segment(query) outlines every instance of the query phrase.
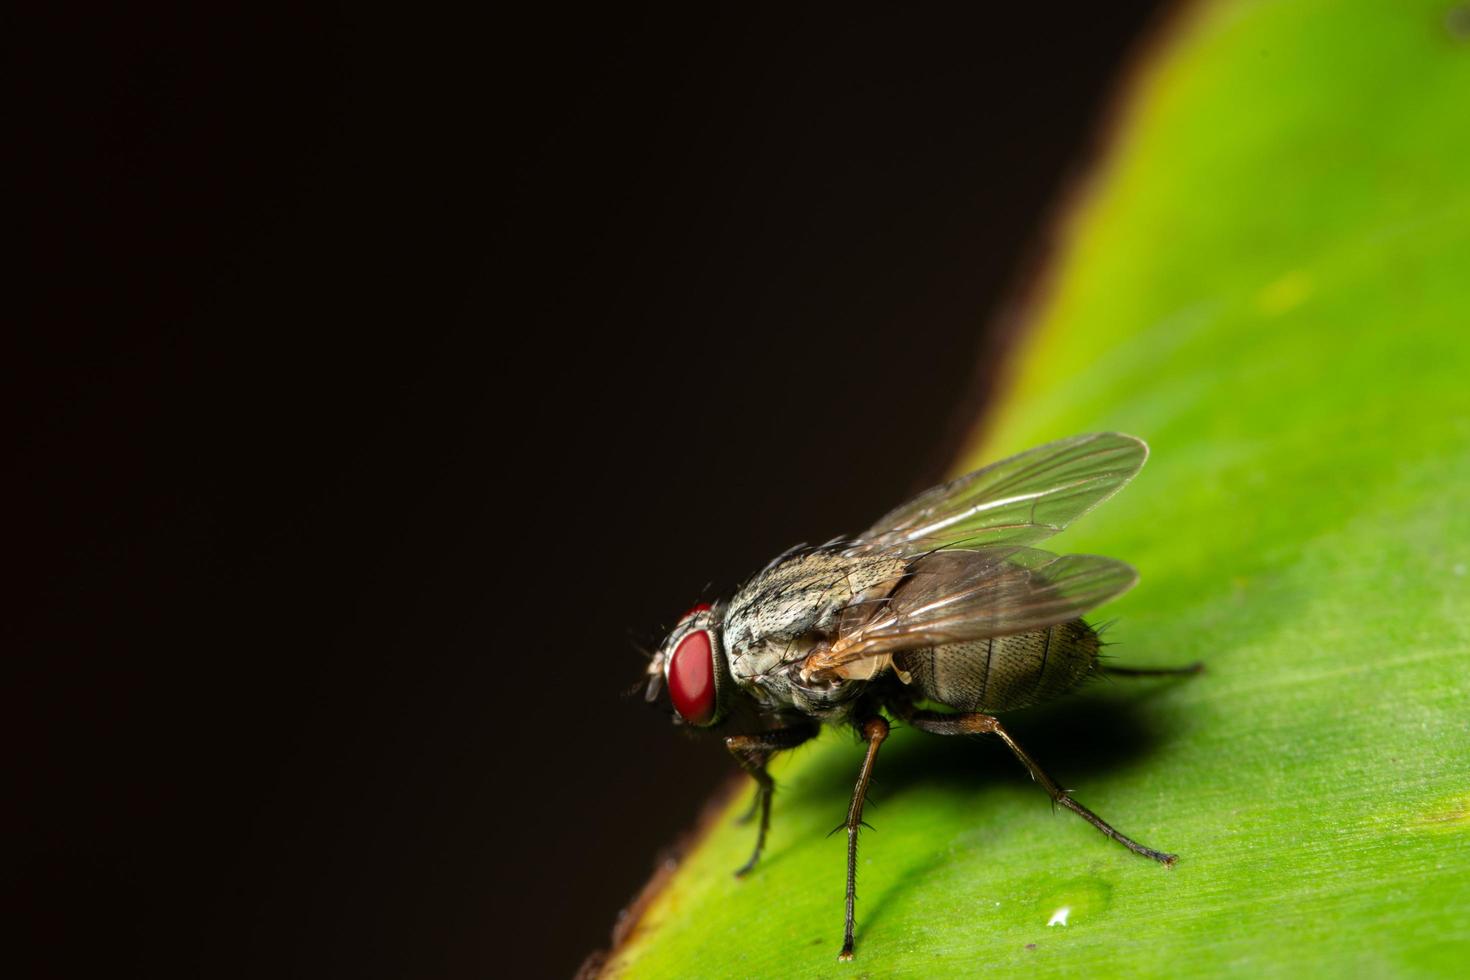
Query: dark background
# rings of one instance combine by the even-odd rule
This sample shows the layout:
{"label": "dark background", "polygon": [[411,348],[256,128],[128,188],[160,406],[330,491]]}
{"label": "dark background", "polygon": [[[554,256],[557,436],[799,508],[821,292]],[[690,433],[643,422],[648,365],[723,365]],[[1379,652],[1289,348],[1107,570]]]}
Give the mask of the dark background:
{"label": "dark background", "polygon": [[720,743],[679,737],[660,713],[623,694],[643,669],[628,636],[649,641],[711,584],[725,591],[786,545],[855,530],[938,476],[985,395],[1003,299],[1014,295],[1068,174],[1084,163],[1109,92],[1156,3],[1062,8],[981,8],[963,14],[643,9],[443,18],[419,11],[176,9],[63,15],[8,30],[20,231],[7,395],[10,607],[4,618],[9,775],[4,887],[34,972],[286,976],[570,975],[730,767]]}

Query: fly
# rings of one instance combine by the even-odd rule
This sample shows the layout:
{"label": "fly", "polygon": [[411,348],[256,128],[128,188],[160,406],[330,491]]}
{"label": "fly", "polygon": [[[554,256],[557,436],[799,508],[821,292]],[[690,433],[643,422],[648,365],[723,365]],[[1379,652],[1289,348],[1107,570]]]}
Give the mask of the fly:
{"label": "fly", "polygon": [[[938,735],[991,734],[999,737],[1052,799],[1131,851],[1170,867],[1176,857],[1131,840],[1069,795],[1013,738],[995,715],[1056,698],[1098,674],[1137,675],[1195,673],[1200,665],[1150,671],[1101,665],[1099,634],[1079,617],[1133,587],[1138,573],[1125,562],[1093,555],[1056,555],[1034,547],[1121,490],[1144,465],[1149,448],[1136,436],[1103,433],[1077,436],[1038,447],[929,490],[892,511],[858,537],[780,555],[726,601],[695,606],[684,615],[650,661],[646,696],[653,702],[666,687],[678,722],[705,729],[733,727],[733,717],[754,718],[753,731],[728,735],[725,746],[758,786],[751,815],[760,814],[755,848],[737,876],[756,866],[767,836],[774,784],[765,767],[773,756],[813,738],[823,724],[852,726],[867,745],[847,815],[847,885],[841,961],[852,959],[858,834],[872,772],[893,718]],[[921,702],[942,705],[947,711],[921,710]]]}

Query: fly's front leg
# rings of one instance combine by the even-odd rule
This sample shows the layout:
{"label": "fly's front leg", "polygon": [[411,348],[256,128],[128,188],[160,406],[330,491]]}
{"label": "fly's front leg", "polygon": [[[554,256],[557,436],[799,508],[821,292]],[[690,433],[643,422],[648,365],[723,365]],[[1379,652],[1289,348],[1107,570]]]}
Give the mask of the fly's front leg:
{"label": "fly's front leg", "polygon": [[1135,853],[1156,861],[1168,867],[1174,864],[1176,856],[1143,846],[1115,829],[1090,810],[1075,800],[1050,777],[1024,750],[994,717],[978,713],[950,714],[916,711],[905,719],[916,728],[932,733],[947,735],[970,734],[996,734],[1028,770],[1033,779],[1042,786],[1055,802],[1076,813],[1106,835]]}
{"label": "fly's front leg", "polygon": [[741,821],[747,821],[758,809],[761,814],[756,844],[750,859],[734,873],[742,877],[754,867],[762,853],[769,825],[771,799],[775,784],[766,770],[766,765],[774,753],[796,747],[813,737],[818,731],[817,725],[803,724],[783,729],[750,735],[733,736],[726,739],[726,746],[738,763],[757,783],[757,795],[750,812]]}
{"label": "fly's front leg", "polygon": [[874,716],[862,724],[859,729],[867,744],[867,750],[853,794],[845,824],[848,838],[844,941],[839,957],[840,961],[850,961],[853,957],[853,937],[855,918],[855,888],[858,833],[863,824],[862,817],[865,801],[879,748],[889,733],[889,724],[881,717]]}

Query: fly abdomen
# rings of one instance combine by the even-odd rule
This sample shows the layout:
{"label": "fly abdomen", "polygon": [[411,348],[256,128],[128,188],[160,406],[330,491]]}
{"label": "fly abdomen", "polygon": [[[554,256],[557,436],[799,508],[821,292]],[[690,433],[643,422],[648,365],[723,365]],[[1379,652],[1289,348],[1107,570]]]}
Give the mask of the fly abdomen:
{"label": "fly abdomen", "polygon": [[1071,689],[1094,670],[1100,645],[1096,632],[1080,619],[1042,629],[1014,635],[943,645],[926,650],[907,651],[894,657],[895,666],[911,675],[911,686],[920,698],[932,700],[961,711],[999,713],[1055,698]]}

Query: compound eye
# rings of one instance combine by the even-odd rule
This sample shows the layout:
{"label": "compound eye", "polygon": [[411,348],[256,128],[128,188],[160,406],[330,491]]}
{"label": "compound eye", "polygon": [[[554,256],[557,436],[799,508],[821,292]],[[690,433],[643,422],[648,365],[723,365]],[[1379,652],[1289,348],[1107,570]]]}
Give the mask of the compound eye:
{"label": "compound eye", "polygon": [[680,640],[671,658],[668,675],[669,690],[673,706],[688,723],[698,726],[708,724],[715,712],[715,684],[712,642],[707,630],[694,630]]}

